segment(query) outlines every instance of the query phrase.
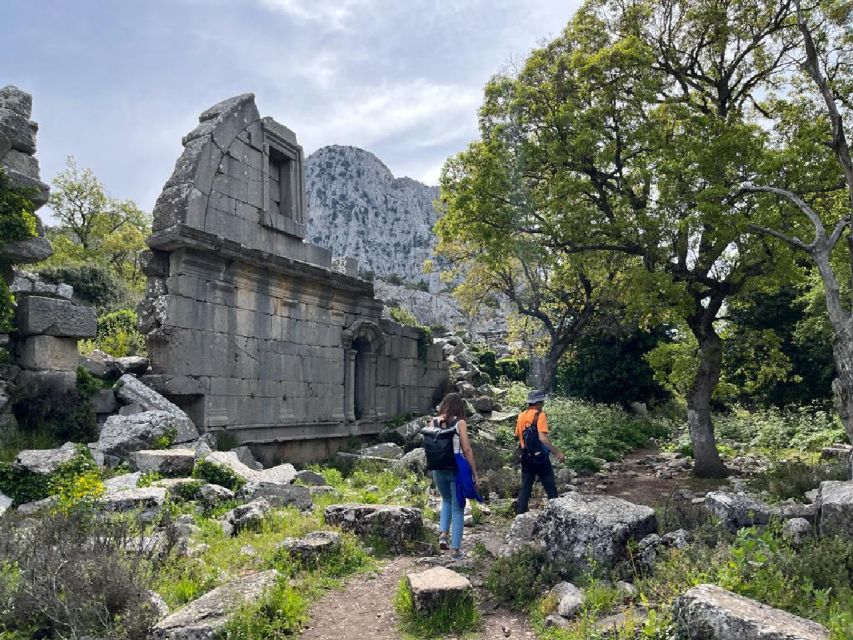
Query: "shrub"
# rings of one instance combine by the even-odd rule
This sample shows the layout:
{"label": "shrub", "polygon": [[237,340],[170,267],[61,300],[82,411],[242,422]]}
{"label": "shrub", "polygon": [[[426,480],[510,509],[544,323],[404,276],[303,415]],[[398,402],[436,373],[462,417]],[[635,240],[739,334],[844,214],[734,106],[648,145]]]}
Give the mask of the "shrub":
{"label": "shrub", "polygon": [[392,320],[404,326],[419,327],[421,326],[414,314],[409,310],[403,307],[395,306],[389,310]]}
{"label": "shrub", "polygon": [[547,562],[543,550],[530,547],[526,547],[510,556],[497,558],[490,568],[485,580],[485,587],[496,600],[514,609],[525,609],[555,584],[560,581],[561,576],[552,563]]}
{"label": "shrub", "polygon": [[97,335],[93,341],[85,341],[93,349],[98,349],[115,357],[138,356],[147,354],[147,349],[144,337],[137,329],[137,315],[135,311],[128,309],[122,309],[100,316],[97,322]]}
{"label": "shrub", "polygon": [[222,465],[215,464],[206,460],[199,460],[195,465],[192,473],[192,477],[198,479],[230,489],[236,492],[245,484],[245,480],[236,475],[232,470]]}
{"label": "shrub", "polygon": [[400,618],[403,631],[414,636],[424,638],[434,638],[448,634],[463,634],[478,627],[480,623],[480,615],[473,598],[473,594],[470,590],[462,596],[454,595],[446,595],[439,601],[435,605],[431,612],[426,614],[415,610],[413,595],[404,577],[400,582],[394,602],[395,608]]}
{"label": "shrub", "polygon": [[795,449],[802,451],[818,451],[823,447],[838,442],[846,442],[846,437],[842,424],[836,414],[821,407],[808,405],[783,410],[772,408],[751,411],[736,404],[730,412],[715,416],[715,427],[719,436],[748,444],[755,447],[771,450]]}
{"label": "shrub", "polygon": [[50,638],[106,637],[117,640],[145,640],[157,616],[148,594],[155,560],[141,548],[142,526],[128,518],[116,519],[99,518],[84,510],[68,513],[59,512],[33,521],[27,528],[19,528],[17,522],[7,517],[0,524],[0,564],[4,569],[0,574],[0,629],[3,637]]}
{"label": "shrub", "polygon": [[530,362],[528,358],[508,357],[499,359],[494,363],[499,377],[504,377],[511,381],[524,382],[528,379],[530,372]]}
{"label": "shrub", "polygon": [[107,268],[93,264],[67,265],[44,268],[38,272],[41,277],[48,282],[70,284],[74,289],[74,295],[76,299],[93,306],[101,313],[106,313],[121,306],[129,304],[133,302],[125,286],[112,275]]}
{"label": "shrub", "polygon": [[832,480],[848,480],[848,469],[845,463],[825,463],[811,464],[798,460],[787,460],[775,463],[767,472],[756,477],[752,483],[756,489],[768,491],[772,496],[781,500],[792,498],[803,501],[806,492],[818,488],[823,481]]}
{"label": "shrub", "polygon": [[78,445],[78,452],[75,457],[59,466],[55,472],[45,475],[32,473],[9,463],[0,463],[0,490],[19,504],[40,500],[52,495],[58,495],[67,501],[75,501],[99,495],[102,490],[100,483],[100,472],[88,449],[83,445]]}

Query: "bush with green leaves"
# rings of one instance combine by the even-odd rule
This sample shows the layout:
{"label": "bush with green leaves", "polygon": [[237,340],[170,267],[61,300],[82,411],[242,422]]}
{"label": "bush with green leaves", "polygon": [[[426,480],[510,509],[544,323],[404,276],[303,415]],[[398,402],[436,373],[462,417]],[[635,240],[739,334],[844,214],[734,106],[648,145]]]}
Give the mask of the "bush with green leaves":
{"label": "bush with green leaves", "polygon": [[245,480],[240,477],[230,469],[222,465],[216,464],[203,459],[196,462],[192,472],[192,477],[198,479],[230,489],[236,492],[245,485]]}
{"label": "bush with green leaves", "polygon": [[221,635],[223,640],[265,640],[271,638],[280,638],[295,635],[308,620],[308,607],[309,603],[301,589],[291,584],[287,577],[281,577],[256,600],[245,605],[232,615]]}
{"label": "bush with green leaves", "polygon": [[789,449],[804,451],[818,451],[823,447],[839,442],[846,442],[846,434],[837,414],[819,405],[809,405],[789,408],[782,410],[774,407],[751,410],[736,404],[727,412],[715,416],[716,430],[718,437],[748,444],[753,447],[774,451]]}
{"label": "bush with green leaves", "polygon": [[50,474],[36,474],[10,463],[0,463],[0,491],[10,497],[16,505],[43,499],[53,495],[58,495],[73,499],[79,492],[78,480],[85,477],[87,483],[99,481],[100,472],[86,445],[77,445],[77,454],[70,460],[59,466],[56,471]]}
{"label": "bush with green leaves", "polygon": [[429,612],[416,611],[413,595],[406,579],[400,581],[394,601],[395,609],[400,619],[401,629],[409,635],[419,638],[434,638],[448,634],[460,635],[473,630],[480,625],[481,617],[476,605],[472,590],[462,594],[446,594],[433,604]]}
{"label": "bush with green leaves", "polygon": [[509,556],[497,558],[490,568],[485,580],[485,587],[496,600],[513,609],[525,610],[546,591],[559,582],[562,576],[553,563],[547,562],[544,550],[529,545]]}
{"label": "bush with green leaves", "polygon": [[128,292],[126,287],[105,267],[95,264],[78,265],[70,264],[41,268],[38,273],[44,280],[54,283],[64,283],[73,287],[75,299],[95,307],[99,314],[110,312],[132,302],[134,297]]}

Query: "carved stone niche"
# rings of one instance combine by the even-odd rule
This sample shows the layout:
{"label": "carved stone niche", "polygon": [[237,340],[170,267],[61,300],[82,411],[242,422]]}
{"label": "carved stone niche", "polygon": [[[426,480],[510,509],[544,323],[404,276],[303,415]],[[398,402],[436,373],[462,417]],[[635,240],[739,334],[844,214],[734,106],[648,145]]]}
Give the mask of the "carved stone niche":
{"label": "carved stone niche", "polygon": [[264,161],[263,165],[264,203],[261,222],[265,226],[304,240],[306,230],[303,157],[302,147],[298,145],[294,132],[267,116],[261,120],[264,139]]}

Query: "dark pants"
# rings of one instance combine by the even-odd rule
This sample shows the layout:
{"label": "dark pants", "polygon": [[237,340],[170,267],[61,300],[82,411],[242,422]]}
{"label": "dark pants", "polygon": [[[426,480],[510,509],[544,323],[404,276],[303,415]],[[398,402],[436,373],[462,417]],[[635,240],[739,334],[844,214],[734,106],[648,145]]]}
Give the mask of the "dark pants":
{"label": "dark pants", "polygon": [[537,478],[541,481],[546,494],[550,500],[557,497],[557,492],[553,468],[549,459],[545,464],[533,465],[528,466],[522,463],[521,468],[521,476],[522,474],[521,487],[517,502],[517,513],[521,514],[528,511],[528,504],[534,483]]}

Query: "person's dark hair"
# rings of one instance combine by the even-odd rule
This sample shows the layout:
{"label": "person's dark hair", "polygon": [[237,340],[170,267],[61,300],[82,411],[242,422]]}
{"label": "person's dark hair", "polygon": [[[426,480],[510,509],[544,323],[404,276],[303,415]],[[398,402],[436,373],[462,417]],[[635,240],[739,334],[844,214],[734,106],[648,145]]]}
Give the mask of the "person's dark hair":
{"label": "person's dark hair", "polygon": [[447,420],[456,419],[460,419],[464,418],[464,404],[460,395],[454,392],[446,394],[439,407],[439,415],[443,415]]}

